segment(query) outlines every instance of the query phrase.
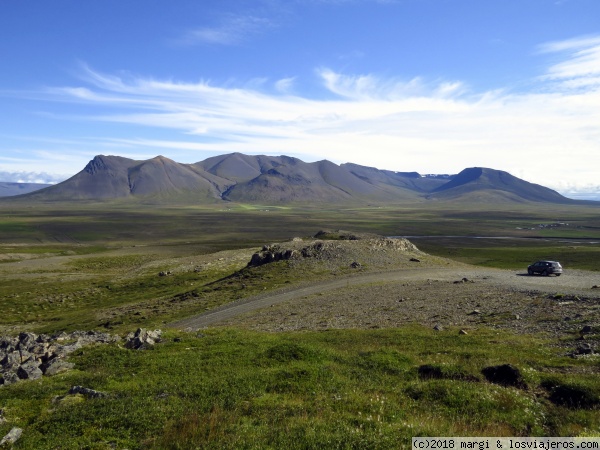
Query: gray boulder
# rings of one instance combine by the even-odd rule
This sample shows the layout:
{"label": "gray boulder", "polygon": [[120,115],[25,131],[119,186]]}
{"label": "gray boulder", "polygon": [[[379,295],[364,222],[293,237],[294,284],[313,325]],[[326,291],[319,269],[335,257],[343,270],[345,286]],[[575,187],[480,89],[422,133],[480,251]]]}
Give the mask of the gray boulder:
{"label": "gray boulder", "polygon": [[151,347],[161,340],[162,330],[156,330],[152,331],[140,328],[134,333],[130,333],[126,338],[125,348],[140,350],[141,349],[146,349]]}
{"label": "gray boulder", "polygon": [[74,386],[69,390],[69,394],[80,394],[86,397],[91,398],[103,398],[108,396],[106,393],[87,388],[80,386]]}
{"label": "gray boulder", "polygon": [[17,427],[13,427],[9,432],[9,433],[4,436],[0,442],[0,447],[11,445],[15,443],[19,440],[22,435],[23,431],[22,429]]}
{"label": "gray boulder", "polygon": [[55,375],[62,372],[72,369],[75,364],[68,362],[61,358],[54,358],[45,363],[40,366],[40,368],[44,375],[49,376]]}
{"label": "gray boulder", "polygon": [[0,380],[0,385],[2,385],[7,386],[15,383],[19,381],[19,378],[15,372],[4,372],[1,379]]}
{"label": "gray boulder", "polygon": [[39,363],[34,360],[29,360],[21,365],[17,370],[17,375],[19,379],[26,380],[33,380],[41,378],[43,376],[43,372],[39,367]]}

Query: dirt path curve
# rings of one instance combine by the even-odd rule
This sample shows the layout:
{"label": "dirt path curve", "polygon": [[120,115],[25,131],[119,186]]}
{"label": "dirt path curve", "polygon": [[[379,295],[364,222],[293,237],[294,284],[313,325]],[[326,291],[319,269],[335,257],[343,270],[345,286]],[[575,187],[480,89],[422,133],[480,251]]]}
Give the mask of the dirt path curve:
{"label": "dirt path curve", "polygon": [[422,280],[457,281],[464,278],[502,288],[578,295],[600,297],[600,289],[590,289],[595,285],[600,285],[600,273],[581,271],[568,271],[560,277],[527,276],[527,274],[508,270],[481,268],[470,266],[457,268],[422,268],[370,273],[359,273],[351,276],[330,280],[321,281],[282,289],[232,302],[205,313],[167,325],[174,328],[194,330],[210,326],[242,314],[276,304],[342,288],[379,283]]}

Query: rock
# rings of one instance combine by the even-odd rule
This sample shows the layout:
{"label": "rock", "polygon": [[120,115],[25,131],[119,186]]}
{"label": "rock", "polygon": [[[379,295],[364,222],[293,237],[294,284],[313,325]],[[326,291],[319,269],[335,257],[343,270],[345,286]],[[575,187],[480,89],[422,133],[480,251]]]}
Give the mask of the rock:
{"label": "rock", "polygon": [[[7,385],[12,384],[20,380],[37,379],[44,375],[53,375],[72,368],[73,364],[65,361],[64,357],[86,345],[119,341],[120,337],[97,331],[75,331],[69,334],[62,332],[51,336],[47,335],[37,335],[33,333],[23,332],[16,337],[0,337],[0,385]],[[64,345],[58,343],[64,341],[73,341]]]}
{"label": "rock", "polygon": [[353,268],[357,269],[362,267],[362,265],[358,262],[355,261],[350,264],[351,269],[352,268]]}
{"label": "rock", "polygon": [[278,246],[273,245],[271,246],[264,246],[261,252],[254,253],[251,259],[247,266],[255,267],[274,262],[291,259],[297,256],[298,252],[292,249],[280,250]]}
{"label": "rock", "polygon": [[580,334],[587,334],[592,333],[593,329],[592,328],[590,325],[586,325],[580,330]]}
{"label": "rock", "polygon": [[17,351],[15,351],[6,354],[2,360],[0,360],[0,371],[5,372],[9,371],[16,370],[21,363],[22,363],[21,358],[21,353]]}
{"label": "rock", "polygon": [[83,344],[79,340],[75,342],[70,344],[57,346],[55,353],[57,356],[62,357],[66,356],[71,353],[82,348]]}
{"label": "rock", "polygon": [[436,324],[433,328],[433,330],[438,331],[443,331],[443,327],[439,324]]}
{"label": "rock", "polygon": [[86,396],[84,397],[93,398],[104,398],[108,396],[106,393],[87,388],[80,386],[74,386],[69,390],[69,394],[80,394]]}
{"label": "rock", "polygon": [[9,432],[9,433],[4,436],[0,442],[0,447],[14,444],[15,443],[19,440],[22,435],[23,431],[22,429],[17,427],[13,427]]}
{"label": "rock", "polygon": [[17,370],[17,375],[19,379],[26,380],[33,380],[41,378],[43,376],[43,372],[39,367],[39,363],[33,360],[31,360],[22,364]]}
{"label": "rock", "polygon": [[594,350],[591,344],[587,343],[580,343],[575,350],[571,353],[568,355],[575,358],[575,357],[583,355],[590,355],[594,354]]}
{"label": "rock", "polygon": [[474,309],[474,310],[468,313],[467,315],[477,315],[481,314],[481,311],[477,309]]}
{"label": "rock", "polygon": [[415,257],[409,259],[411,260],[409,261],[414,262],[422,262],[417,258],[413,258]]}
{"label": "rock", "polygon": [[2,376],[2,385],[7,386],[15,383],[19,381],[19,378],[15,372],[4,372]]}
{"label": "rock", "polygon": [[468,335],[467,331],[466,331],[463,329],[462,328],[459,332],[459,335]]}
{"label": "rock", "polygon": [[37,341],[38,336],[36,334],[27,332],[23,332],[19,334],[18,338],[19,342],[18,347],[21,349],[26,349],[30,346],[36,343]]}
{"label": "rock", "polygon": [[520,373],[519,369],[509,364],[502,365],[485,367],[482,371],[482,373],[489,382],[506,386],[516,387],[522,389],[527,389],[527,386]]}
{"label": "rock", "polygon": [[154,345],[161,340],[162,331],[160,330],[149,331],[140,327],[135,333],[131,333],[127,336],[126,340],[125,347],[131,349],[146,349]]}
{"label": "rock", "polygon": [[75,364],[68,362],[61,358],[54,358],[43,364],[40,367],[44,375],[48,376],[52,376],[65,371],[72,369]]}
{"label": "rock", "polygon": [[593,285],[591,289],[600,289],[600,285]]}
{"label": "rock", "polygon": [[13,338],[6,336],[2,336],[4,337],[0,337],[0,349],[4,350],[7,352],[11,352],[15,350],[18,344],[19,343],[18,338]]}

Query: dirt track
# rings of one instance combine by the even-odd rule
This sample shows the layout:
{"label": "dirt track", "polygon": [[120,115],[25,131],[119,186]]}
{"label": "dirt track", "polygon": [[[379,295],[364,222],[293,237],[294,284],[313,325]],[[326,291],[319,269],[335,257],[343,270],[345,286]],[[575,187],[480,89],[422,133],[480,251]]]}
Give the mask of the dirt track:
{"label": "dirt track", "polygon": [[[290,288],[244,299],[221,307],[215,310],[174,323],[173,327],[192,330],[215,325],[237,325],[273,331],[277,330],[393,326],[403,322],[440,323],[447,325],[461,325],[485,322],[494,316],[519,317],[513,328],[521,328],[525,331],[540,331],[540,314],[545,317],[554,312],[557,320],[576,326],[585,318],[591,323],[596,321],[600,304],[600,289],[591,289],[595,285],[600,285],[600,273],[580,271],[567,271],[560,277],[529,276],[525,273],[505,270],[470,267],[455,268],[422,268],[373,273],[359,273],[352,276]],[[561,326],[556,329],[573,329]]]}

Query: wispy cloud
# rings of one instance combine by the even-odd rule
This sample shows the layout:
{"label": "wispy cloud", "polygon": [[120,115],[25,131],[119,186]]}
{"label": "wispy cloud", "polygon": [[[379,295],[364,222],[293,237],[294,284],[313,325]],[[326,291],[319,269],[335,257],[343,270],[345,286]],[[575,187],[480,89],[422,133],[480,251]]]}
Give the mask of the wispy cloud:
{"label": "wispy cloud", "polygon": [[54,184],[63,181],[67,177],[43,172],[32,172],[20,171],[14,172],[0,171],[0,181],[6,182],[23,183],[31,183]]}
{"label": "wispy cloud", "polygon": [[541,46],[539,50],[543,53],[561,53],[566,55],[566,58],[550,67],[548,71],[544,76],[545,79],[560,82],[565,88],[585,88],[591,86],[600,86],[600,36],[589,36],[572,39],[548,43]]}
{"label": "wispy cloud", "polygon": [[217,25],[200,27],[186,31],[176,42],[183,45],[196,45],[200,44],[219,45],[237,45],[243,42],[250,36],[261,34],[267,29],[274,27],[274,24],[271,19],[250,15],[229,15],[221,20]]}
{"label": "wispy cloud", "polygon": [[[385,78],[372,74],[346,74],[324,67],[315,70],[316,82],[328,93],[324,98],[302,95],[299,81],[293,77],[238,86],[218,85],[205,81],[190,83],[139,77],[106,75],[86,67],[82,69],[83,85],[49,90],[53,100],[85,103],[80,119],[101,123],[111,122],[143,126],[150,130],[161,130],[162,138],[109,136],[100,140],[105,145],[123,144],[134,154],[136,148],[145,154],[149,148],[176,149],[194,154],[240,151],[250,153],[293,154],[309,160],[327,158],[337,162],[349,161],[394,170],[416,170],[424,173],[455,172],[469,166],[484,166],[505,170],[530,181],[571,192],[597,186],[597,169],[600,165],[600,83],[591,82],[600,72],[600,37],[589,37],[542,45],[543,55],[558,52],[562,59],[549,64],[547,71],[532,83],[537,83],[532,93],[513,92],[508,88],[475,93],[460,81],[430,81],[417,77],[406,80]],[[94,114],[89,114],[89,105],[97,108]]]}

